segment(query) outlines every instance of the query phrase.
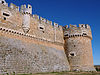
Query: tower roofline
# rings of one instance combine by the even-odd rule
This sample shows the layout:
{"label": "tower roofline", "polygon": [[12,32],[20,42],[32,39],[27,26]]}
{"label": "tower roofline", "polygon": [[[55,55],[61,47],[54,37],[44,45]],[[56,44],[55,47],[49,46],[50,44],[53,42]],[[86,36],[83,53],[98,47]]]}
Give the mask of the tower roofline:
{"label": "tower roofline", "polygon": [[70,23],[69,28],[67,24],[64,28],[64,37],[66,38],[75,37],[79,37],[81,36],[86,37],[90,37],[88,38],[92,39],[92,35],[90,26],[87,24],[79,24],[78,26],[76,25],[71,25]]}

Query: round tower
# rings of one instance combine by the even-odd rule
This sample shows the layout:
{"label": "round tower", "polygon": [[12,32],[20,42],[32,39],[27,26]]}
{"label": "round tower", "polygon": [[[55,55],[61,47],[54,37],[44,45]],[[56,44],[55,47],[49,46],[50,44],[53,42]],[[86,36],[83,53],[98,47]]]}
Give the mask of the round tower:
{"label": "round tower", "polygon": [[22,5],[21,7],[21,11],[23,14],[23,18],[22,27],[24,32],[27,33],[28,33],[28,32],[30,29],[30,16],[32,13],[32,9],[31,5],[28,5],[28,8],[26,8],[26,5]]}
{"label": "round tower", "polygon": [[69,63],[71,68],[71,71],[96,71],[93,64],[92,48],[91,44],[92,36],[90,27],[87,23],[87,25],[83,24],[80,24],[78,28],[76,25],[70,25],[69,29],[67,25],[66,28],[64,30],[65,47],[66,54],[68,58]]}

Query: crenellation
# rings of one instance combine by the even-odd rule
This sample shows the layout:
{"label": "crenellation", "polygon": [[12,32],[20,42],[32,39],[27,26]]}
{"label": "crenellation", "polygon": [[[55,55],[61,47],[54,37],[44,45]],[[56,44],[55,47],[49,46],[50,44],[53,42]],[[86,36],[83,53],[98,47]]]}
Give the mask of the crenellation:
{"label": "crenellation", "polygon": [[71,25],[70,23],[70,28],[76,28],[78,26],[76,25]]}
{"label": "crenellation", "polygon": [[28,6],[28,8],[31,15],[32,13],[32,7],[29,3]]}
{"label": "crenellation", "polygon": [[79,24],[80,29],[81,28],[85,28],[85,24]]}
{"label": "crenellation", "polygon": [[25,3],[23,6],[24,10],[26,7]]}
{"label": "crenellation", "polygon": [[87,24],[86,23],[86,28],[91,29],[89,25]]}
{"label": "crenellation", "polygon": [[63,26],[59,25],[58,27],[60,31],[63,31]]}
{"label": "crenellation", "polygon": [[21,5],[20,12],[23,13],[24,5]]}
{"label": "crenellation", "polygon": [[68,27],[68,25],[66,25],[65,28],[66,30]]}
{"label": "crenellation", "polygon": [[41,17],[40,16],[40,21],[44,23],[46,23],[46,19],[45,19]]}
{"label": "crenellation", "polygon": [[46,23],[50,25],[52,25],[52,21],[46,20]]}
{"label": "crenellation", "polygon": [[14,10],[19,11],[19,7],[12,3],[10,4],[10,8]]}
{"label": "crenellation", "polygon": [[[91,33],[90,26],[86,24],[79,24],[79,27],[76,26],[78,25],[70,25],[70,28],[64,29],[64,35],[67,37],[73,37],[70,35],[75,35],[86,36],[92,39],[92,34]],[[88,27],[88,28],[87,29],[87,27]]]}
{"label": "crenellation", "polygon": [[39,16],[35,14],[34,13],[33,18],[36,18],[34,19],[39,20]]}
{"label": "crenellation", "polygon": [[55,23],[54,21],[54,28],[57,28],[58,27],[58,23]]}
{"label": "crenellation", "polygon": [[50,24],[50,21],[48,20],[45,21],[47,22],[45,23]]}
{"label": "crenellation", "polygon": [[52,21],[48,21],[50,22],[50,25],[52,25]]}

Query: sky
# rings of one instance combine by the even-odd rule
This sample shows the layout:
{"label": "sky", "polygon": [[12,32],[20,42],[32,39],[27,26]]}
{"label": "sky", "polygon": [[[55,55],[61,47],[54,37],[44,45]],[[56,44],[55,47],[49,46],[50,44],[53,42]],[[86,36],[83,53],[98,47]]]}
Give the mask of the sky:
{"label": "sky", "polygon": [[10,4],[10,3],[14,3],[15,5],[20,6],[24,4],[31,4],[33,8],[32,12],[33,14],[37,14],[42,17],[54,22],[58,23],[58,24],[63,26],[65,25],[74,24],[72,25],[76,24],[78,25],[79,24],[89,24],[91,26],[93,38],[92,42],[93,54],[94,64],[96,65],[100,65],[100,29],[99,31],[100,25],[100,0],[6,0],[6,2]]}

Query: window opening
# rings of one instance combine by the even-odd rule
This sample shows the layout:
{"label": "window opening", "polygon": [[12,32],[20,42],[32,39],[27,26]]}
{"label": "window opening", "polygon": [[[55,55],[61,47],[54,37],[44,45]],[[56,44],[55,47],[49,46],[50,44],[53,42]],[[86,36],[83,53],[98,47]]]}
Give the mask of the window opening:
{"label": "window opening", "polygon": [[4,4],[4,1],[2,1],[2,4]]}
{"label": "window opening", "polygon": [[2,14],[5,16],[11,16],[9,14],[5,13]]}
{"label": "window opening", "polygon": [[4,20],[6,20],[6,17],[4,17]]}
{"label": "window opening", "polygon": [[74,53],[70,53],[71,56],[74,56]]}
{"label": "window opening", "polygon": [[43,28],[41,27],[39,28],[43,30]]}
{"label": "window opening", "polygon": [[45,32],[43,31],[42,31],[43,33]]}
{"label": "window opening", "polygon": [[83,33],[83,35],[88,35],[85,33]]}
{"label": "window opening", "polygon": [[68,36],[68,34],[64,35],[67,36]]}
{"label": "window opening", "polygon": [[29,8],[31,8],[30,6]]}
{"label": "window opening", "polygon": [[73,52],[72,52],[68,54],[70,55],[68,56],[72,56],[73,57],[77,55]]}

